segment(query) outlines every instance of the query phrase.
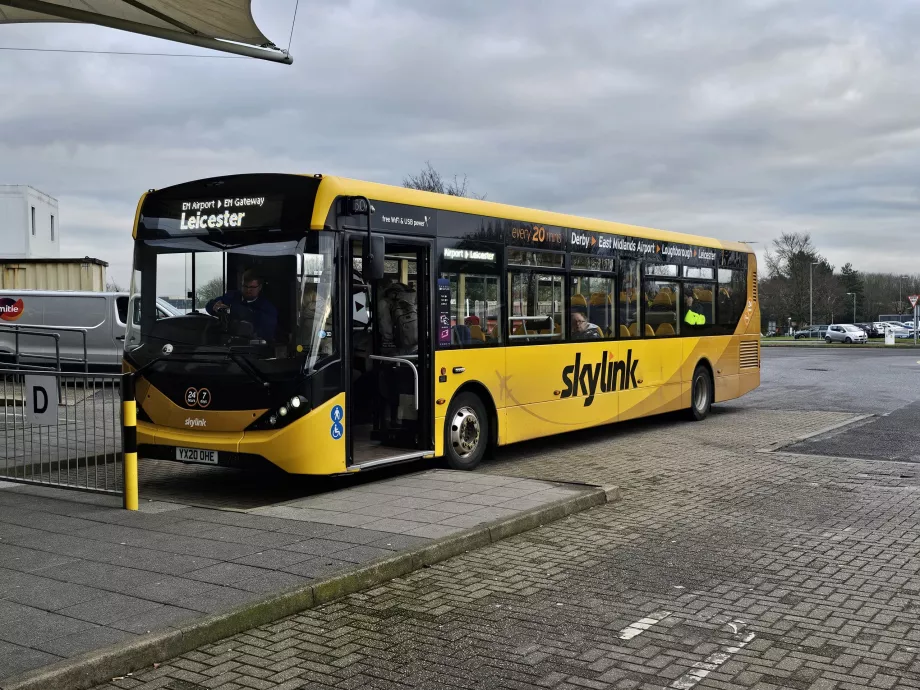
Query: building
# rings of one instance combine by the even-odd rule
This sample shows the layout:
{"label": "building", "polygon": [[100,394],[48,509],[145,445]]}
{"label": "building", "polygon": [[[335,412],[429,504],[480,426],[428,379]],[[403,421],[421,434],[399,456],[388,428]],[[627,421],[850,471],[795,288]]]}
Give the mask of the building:
{"label": "building", "polygon": [[82,290],[105,291],[107,262],[94,258],[61,258],[61,236],[58,203],[53,197],[27,185],[0,185],[0,289]]}
{"label": "building", "polygon": [[56,258],[9,259],[0,255],[0,290],[56,290],[105,291],[107,262],[86,256],[82,259]]}
{"label": "building", "polygon": [[22,185],[0,185],[0,237],[2,241],[0,248],[0,256],[7,258],[29,259],[34,258],[60,258],[60,240],[58,203],[56,199],[31,187]]}

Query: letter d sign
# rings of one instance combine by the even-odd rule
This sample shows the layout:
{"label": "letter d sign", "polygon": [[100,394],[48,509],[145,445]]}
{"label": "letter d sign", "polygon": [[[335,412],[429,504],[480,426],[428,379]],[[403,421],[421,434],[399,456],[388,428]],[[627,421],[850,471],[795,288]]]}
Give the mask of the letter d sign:
{"label": "letter d sign", "polygon": [[58,421],[58,409],[59,400],[57,378],[52,376],[41,376],[25,375],[26,398],[25,418],[26,424],[39,425],[56,425]]}

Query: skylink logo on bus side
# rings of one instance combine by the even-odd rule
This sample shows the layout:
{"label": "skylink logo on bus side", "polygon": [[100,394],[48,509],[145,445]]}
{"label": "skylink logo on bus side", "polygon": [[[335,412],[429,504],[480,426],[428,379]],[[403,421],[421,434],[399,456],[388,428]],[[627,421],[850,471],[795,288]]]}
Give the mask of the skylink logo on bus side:
{"label": "skylink logo on bus side", "polygon": [[584,406],[590,406],[593,402],[599,384],[601,393],[630,389],[630,383],[633,388],[638,387],[635,374],[639,359],[632,360],[632,349],[628,349],[626,360],[608,361],[608,352],[604,352],[600,363],[581,363],[581,353],[576,353],[574,364],[564,368],[562,372],[562,379],[566,386],[561,394],[561,398],[585,396]]}

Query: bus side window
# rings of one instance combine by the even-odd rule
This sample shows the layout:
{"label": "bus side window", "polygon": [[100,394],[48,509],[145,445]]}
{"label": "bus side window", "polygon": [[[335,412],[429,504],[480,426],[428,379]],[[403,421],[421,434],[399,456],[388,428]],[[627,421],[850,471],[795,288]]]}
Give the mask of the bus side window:
{"label": "bus side window", "polygon": [[620,265],[620,280],[618,300],[618,317],[619,331],[617,335],[624,338],[631,337],[637,337],[641,335],[640,325],[641,313],[639,300],[641,291],[640,286],[640,265],[639,261],[623,260]]}
{"label": "bus side window", "polygon": [[568,329],[563,318],[564,299],[563,294],[564,275],[537,273],[526,270],[520,271],[514,270],[509,272],[509,328],[511,341],[536,343],[561,341]]}
{"label": "bus side window", "polygon": [[500,312],[500,288],[498,275],[493,275],[444,272],[440,277],[450,280],[450,316],[451,342],[452,346],[475,347],[491,344],[500,344],[502,340],[501,330],[498,326],[497,316]]}

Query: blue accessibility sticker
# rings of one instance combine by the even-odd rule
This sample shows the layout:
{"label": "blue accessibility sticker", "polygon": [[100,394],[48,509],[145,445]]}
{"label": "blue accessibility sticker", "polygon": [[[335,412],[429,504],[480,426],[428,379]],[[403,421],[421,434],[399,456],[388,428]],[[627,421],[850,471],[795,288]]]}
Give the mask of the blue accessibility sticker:
{"label": "blue accessibility sticker", "polygon": [[332,421],[337,423],[342,421],[344,413],[342,406],[336,404],[331,411],[331,417]]}
{"label": "blue accessibility sticker", "polygon": [[335,440],[338,440],[342,438],[344,434],[343,426],[340,423],[336,422],[332,426],[330,432],[331,437]]}

